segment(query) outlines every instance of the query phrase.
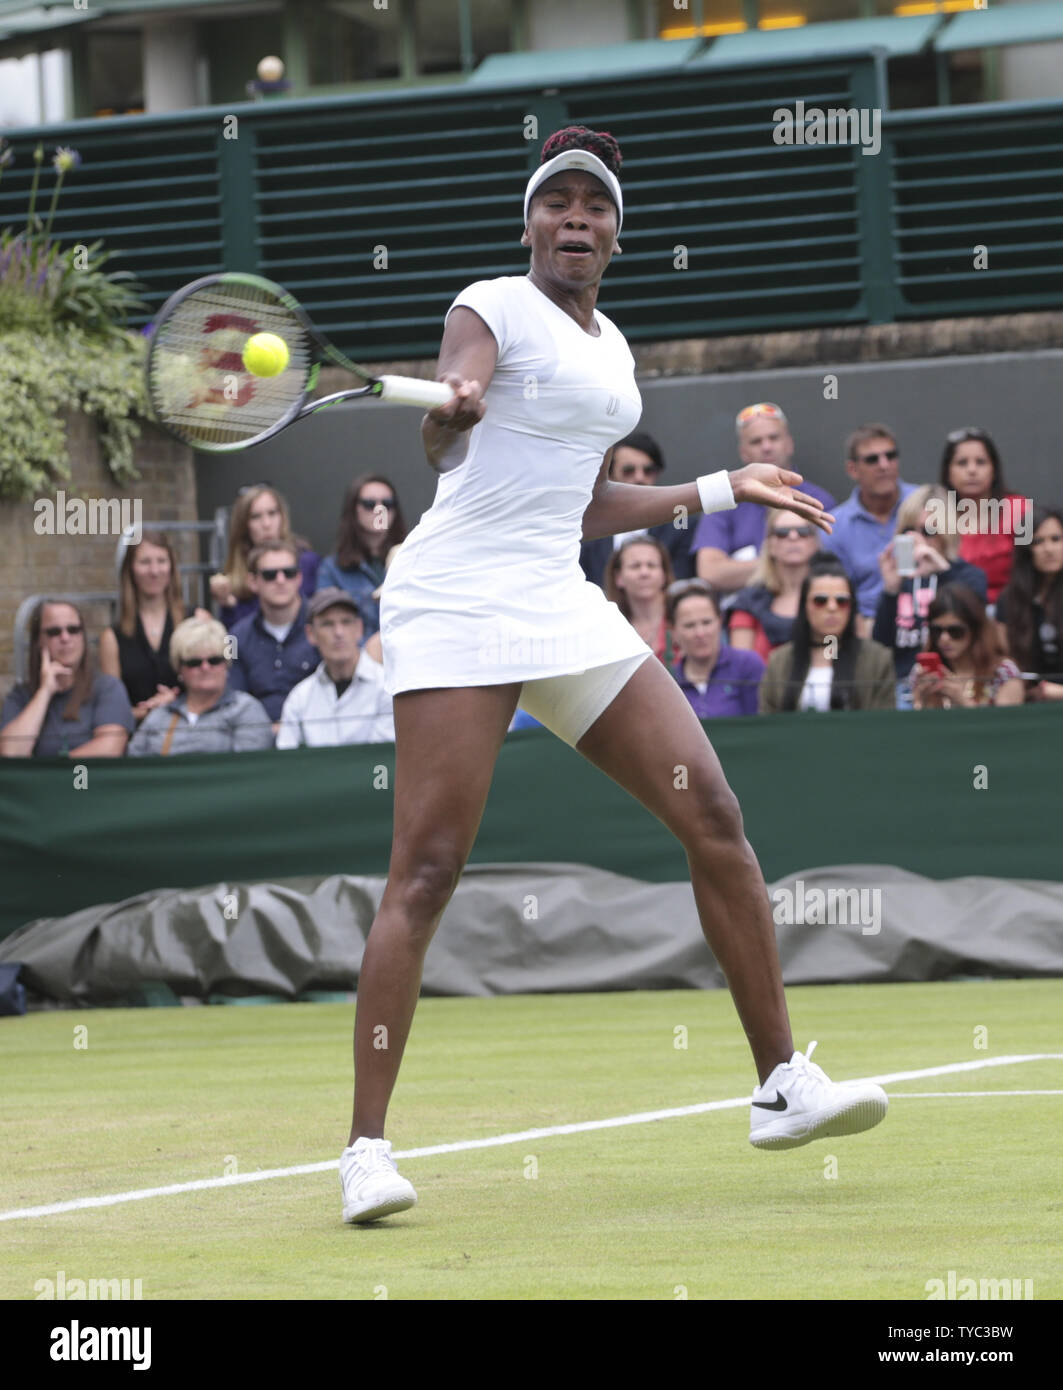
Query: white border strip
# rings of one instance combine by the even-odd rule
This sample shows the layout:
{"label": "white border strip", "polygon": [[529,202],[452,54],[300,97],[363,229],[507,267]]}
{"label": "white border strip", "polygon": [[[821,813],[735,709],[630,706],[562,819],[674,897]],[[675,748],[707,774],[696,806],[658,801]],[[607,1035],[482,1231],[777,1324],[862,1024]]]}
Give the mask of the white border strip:
{"label": "white border strip", "polygon": [[[513,1144],[563,1135],[635,1125],[741,1107],[750,1104],[750,1095],[736,1098],[596,1120],[534,1129],[395,1152],[395,1159],[411,1159]],[[0,1212],[0,1221],[45,1217],[73,1211],[112,1206],[129,1202],[336,1170],[340,1162],[336,1160],[193,1181]],[[870,1076],[858,1080],[880,1084],[1048,1060],[1063,1060],[1063,1054],[1022,1054]],[[975,1093],[922,1093],[952,1097],[962,1094],[1001,1095],[997,1092]],[[1017,1094],[1059,1094],[1055,1092],[1030,1092]],[[900,1092],[898,1096],[918,1094]]]}

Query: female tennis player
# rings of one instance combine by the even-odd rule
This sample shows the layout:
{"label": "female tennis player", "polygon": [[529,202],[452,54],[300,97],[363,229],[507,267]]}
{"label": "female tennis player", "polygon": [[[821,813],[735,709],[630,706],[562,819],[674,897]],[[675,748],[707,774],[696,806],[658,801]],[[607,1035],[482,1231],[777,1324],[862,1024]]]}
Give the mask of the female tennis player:
{"label": "female tennis player", "polygon": [[[396,753],[393,842],[387,883],[364,953],[356,1000],[354,1122],[339,1166],[346,1222],[368,1222],[414,1205],[417,1193],[395,1166],[383,1126],[419,995],[424,954],[473,847],[501,743],[518,704],[632,794],[676,835],[686,851],[702,930],[728,981],[761,1084],[752,1097],[751,1141],[758,1147],[789,1147],[870,1127],[884,1116],[888,1098],[877,1085],[835,1085],[792,1044],[767,888],[743,829],[741,813],[702,726],[672,677],[600,588],[584,579],[578,560],[581,540],[633,530],[747,501],[795,512],[828,532],[832,521],[818,501],[796,490],[800,475],[765,463],[708,475],[682,486],[649,488],[608,481],[611,446],[634,429],[642,413],[632,354],[617,327],[595,307],[600,283],[617,245],[623,214],[619,148],[611,135],[571,126],[548,138],[525,193],[523,245],[531,249],[529,275],[475,282],[457,296],[446,317],[437,376],[455,389],[455,399],[427,414],[421,428],[429,464],[440,473],[435,502],[408,536],[382,587],[381,624],[386,687],[394,698]],[[688,768],[688,788],[676,790],[674,768]]]}

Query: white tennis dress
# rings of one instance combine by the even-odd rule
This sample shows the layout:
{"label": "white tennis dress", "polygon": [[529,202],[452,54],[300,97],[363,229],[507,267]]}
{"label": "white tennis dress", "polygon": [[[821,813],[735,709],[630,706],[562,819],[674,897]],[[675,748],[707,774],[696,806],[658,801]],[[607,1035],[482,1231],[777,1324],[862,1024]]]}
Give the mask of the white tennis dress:
{"label": "white tennis dress", "polygon": [[632,355],[622,334],[602,312],[594,310],[600,336],[592,337],[523,275],[476,282],[459,294],[451,307],[468,306],[486,322],[498,344],[497,366],[485,396],[485,416],[470,432],[466,460],[438,480],[435,500],[408,536],[389,569],[381,596],[380,615],[386,691],[392,696],[413,689],[501,684],[575,673],[650,652],[645,642],[598,586],[587,580],[579,564],[582,519],[607,450],[636,426],[643,410]]}

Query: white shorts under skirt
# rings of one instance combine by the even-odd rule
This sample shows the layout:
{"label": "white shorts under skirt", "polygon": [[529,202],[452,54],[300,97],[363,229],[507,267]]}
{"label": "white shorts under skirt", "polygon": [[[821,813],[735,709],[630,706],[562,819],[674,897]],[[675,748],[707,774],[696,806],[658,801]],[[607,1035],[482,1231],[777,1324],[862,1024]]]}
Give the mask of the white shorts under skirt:
{"label": "white shorts under skirt", "polygon": [[652,652],[648,648],[639,654],[577,673],[527,680],[523,684],[518,706],[568,744],[573,747],[616,697],[635,671]]}

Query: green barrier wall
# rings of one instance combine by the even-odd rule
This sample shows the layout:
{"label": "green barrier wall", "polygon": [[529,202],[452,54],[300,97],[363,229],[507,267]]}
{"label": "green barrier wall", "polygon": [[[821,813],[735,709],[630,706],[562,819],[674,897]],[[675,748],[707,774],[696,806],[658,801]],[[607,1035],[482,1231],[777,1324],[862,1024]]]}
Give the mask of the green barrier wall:
{"label": "green barrier wall", "polygon": [[[390,847],[394,746],[386,744],[334,749],[90,762],[84,789],[75,789],[75,765],[60,761],[3,760],[0,771],[0,938],[30,919],[60,915],[156,888],[259,881],[314,874],[385,875]],[[891,864],[938,879],[969,875],[1063,881],[1063,839],[1058,754],[1063,738],[1063,710],[1048,705],[988,711],[885,712],[714,720],[704,724],[742,805],[747,833],[769,882],[802,869],[851,864]],[[686,878],[686,855],[660,823],[596,768],[544,730],[528,730],[506,737],[471,863],[561,861],[594,865],[657,883]]]}

